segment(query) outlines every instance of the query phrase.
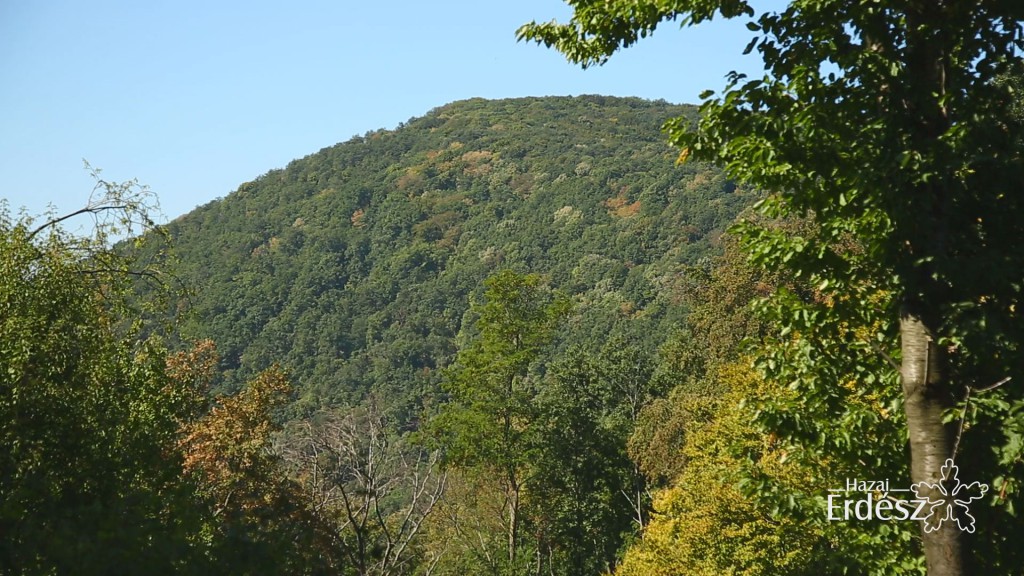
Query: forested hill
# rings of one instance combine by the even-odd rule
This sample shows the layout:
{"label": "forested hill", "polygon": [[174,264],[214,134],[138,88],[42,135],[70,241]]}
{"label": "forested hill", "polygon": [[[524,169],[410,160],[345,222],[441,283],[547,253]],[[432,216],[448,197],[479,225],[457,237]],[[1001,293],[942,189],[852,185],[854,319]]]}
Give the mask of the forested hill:
{"label": "forested hill", "polygon": [[439,371],[454,355],[460,331],[473,329],[466,312],[488,275],[502,268],[541,273],[551,285],[571,294],[576,304],[568,339],[583,344],[603,341],[616,330],[641,335],[637,344],[656,346],[682,314],[676,302],[683,269],[714,249],[718,235],[752,198],[709,167],[690,162],[679,166],[659,127],[668,117],[695,114],[695,108],[628,98],[585,96],[462,101],[440,107],[393,130],[379,130],[320,151],[241,185],[235,192],[179,218],[169,225],[183,278],[195,288],[185,336],[214,339],[220,352],[228,390],[272,363],[281,362],[299,392],[297,409],[352,400],[372,390],[389,399],[413,398],[436,389]]}

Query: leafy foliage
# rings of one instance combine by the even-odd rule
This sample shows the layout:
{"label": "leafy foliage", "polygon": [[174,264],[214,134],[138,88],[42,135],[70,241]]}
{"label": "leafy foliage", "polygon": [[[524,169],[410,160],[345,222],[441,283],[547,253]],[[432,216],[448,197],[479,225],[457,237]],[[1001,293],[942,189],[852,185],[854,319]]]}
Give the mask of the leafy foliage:
{"label": "leafy foliage", "polygon": [[51,218],[40,224],[24,217],[16,222],[0,214],[0,441],[4,446],[0,464],[0,572],[15,574],[105,574],[111,566],[124,566],[124,573],[177,574],[187,563],[203,564],[194,540],[199,511],[192,505],[190,485],[181,479],[181,460],[174,450],[179,423],[192,417],[196,406],[187,400],[191,391],[176,388],[165,373],[163,352],[159,347],[120,329],[129,275],[144,272],[108,249],[107,241],[114,225],[130,223],[140,205],[132,205],[134,186],[107,186],[100,180],[100,192],[86,213],[113,217],[90,237],[73,237],[55,225],[65,219]]}
{"label": "leafy foliage", "polygon": [[344,549],[334,541],[315,508],[306,505],[300,493],[300,486],[289,478],[279,456],[271,451],[272,437],[280,428],[271,413],[287,401],[291,386],[279,368],[273,367],[259,375],[235,396],[217,398],[212,408],[200,418],[184,427],[179,445],[184,457],[184,473],[197,479],[197,494],[210,512],[207,518],[208,545],[222,570],[239,573],[301,573],[309,570],[340,571]]}
{"label": "leafy foliage", "polygon": [[650,363],[640,356],[629,357],[635,364],[624,366],[622,359],[574,348],[548,368],[544,387],[537,399],[540,408],[541,432],[533,465],[533,483],[528,493],[527,509],[532,533],[550,574],[597,574],[607,572],[616,564],[621,546],[646,517],[649,504],[642,480],[626,454],[625,445],[632,428],[629,397],[622,392],[633,384],[622,368],[636,368],[639,386],[649,386]]}
{"label": "leafy foliage", "polygon": [[443,385],[451,396],[430,425],[457,480],[458,491],[435,530],[455,543],[438,565],[441,571],[525,574],[540,570],[553,574],[598,574],[614,567],[621,544],[645,520],[649,505],[642,477],[626,455],[626,443],[641,407],[657,393],[653,385],[653,362],[638,348],[629,348],[621,337],[614,337],[596,354],[574,345],[549,363],[543,363],[559,322],[568,311],[564,297],[545,289],[536,275],[521,275],[505,270],[486,280],[485,302],[471,310],[479,316],[477,336],[462,348]]}
{"label": "leafy foliage", "polygon": [[[287,384],[279,370],[264,373],[238,396],[219,399],[211,410],[207,394],[218,363],[215,348],[207,341],[169,357],[157,336],[161,331],[139,319],[148,312],[130,295],[139,277],[162,284],[162,272],[109,247],[109,242],[136,222],[151,222],[135,183],[119,185],[99,181],[102,191],[79,213],[98,217],[93,237],[71,236],[59,226],[68,217],[49,217],[40,225],[27,218],[12,221],[0,214],[0,437],[6,448],[0,462],[0,571],[5,574],[223,574],[303,573],[341,570],[312,513],[295,505],[290,483],[268,451],[274,426],[269,410],[283,399]],[[134,240],[134,249],[147,250],[146,241],[161,239],[157,233]]]}
{"label": "leafy foliage", "polygon": [[649,328],[640,331],[655,346],[682,311],[672,306],[683,266],[714,250],[717,236],[754,195],[736,188],[706,165],[675,166],[657,128],[669,117],[694,114],[692,108],[642,100],[588,96],[575,98],[529,98],[497,101],[469,100],[441,107],[394,130],[376,131],[324,150],[241,185],[237,191],[172,222],[167,228],[176,243],[180,274],[195,288],[191,303],[194,314],[184,336],[216,340],[225,377],[214,386],[229,391],[277,361],[290,374],[299,397],[290,414],[307,414],[324,405],[355,402],[371,391],[395,404],[402,420],[413,420],[418,405],[437,395],[440,370],[454,358],[460,333],[471,335],[475,318],[467,313],[470,299],[481,297],[483,279],[502,268],[541,273],[580,304],[571,327],[575,343],[597,343],[623,320],[644,321]]}
{"label": "leafy foliage", "polygon": [[744,404],[760,396],[787,395],[785,391],[767,386],[741,365],[731,364],[716,369],[714,377],[719,388],[729,391],[716,398],[694,396],[676,397],[676,410],[686,414],[687,432],[685,443],[676,458],[685,459],[685,465],[670,487],[659,491],[655,497],[653,520],[645,529],[643,538],[628,549],[622,565],[616,573],[624,576],[685,574],[704,575],[727,573],[752,576],[762,574],[828,574],[827,564],[836,558],[829,558],[829,542],[821,528],[777,512],[746,496],[739,488],[741,481],[751,473],[745,469],[751,461],[759,473],[786,484],[815,484],[810,475],[792,463],[785,464],[785,450],[751,425],[750,410]]}
{"label": "leafy foliage", "polygon": [[[570,0],[575,12],[569,23],[528,24],[519,36],[553,46],[583,66],[602,63],[618,49],[632,45],[667,20],[694,25],[718,15],[746,20],[753,37],[746,52],[757,50],[765,64],[766,76],[754,80],[733,72],[722,95],[706,92],[696,127],[688,117],[668,124],[671,140],[683,149],[679,159],[715,160],[736,180],[775,192],[761,207],[768,216],[809,216],[815,225],[811,234],[790,235],[748,224],[738,228],[756,262],[770,268],[787,268],[819,294],[815,303],[784,293],[768,306],[784,335],[762,364],[773,377],[811,394],[781,430],[801,442],[803,425],[817,427],[829,413],[843,413],[844,431],[873,431],[888,444],[867,459],[892,464],[900,441],[890,433],[893,406],[867,408],[894,396],[895,370],[863,355],[848,360],[835,352],[844,340],[856,350],[874,337],[875,352],[892,358],[893,338],[899,332],[903,413],[910,444],[910,474],[917,483],[938,479],[944,459],[953,456],[961,440],[941,418],[958,397],[1019,372],[1022,334],[1020,271],[1024,253],[1019,247],[1021,196],[1012,190],[1022,176],[1020,121],[1010,78],[1021,53],[1024,12],[1019,3],[951,1],[943,3],[803,1],[759,12],[743,0],[615,1],[600,3]],[[1004,481],[1015,466],[1005,458],[1016,434],[995,418],[1011,419],[1005,408],[1021,402],[1021,392],[1003,387],[989,399],[997,414],[975,412],[980,433],[964,440],[995,448],[999,462],[986,450],[970,451],[973,467]],[[957,575],[971,571],[962,558],[965,539],[956,529],[921,533],[929,569]],[[1015,549],[975,539],[974,570],[1015,571]],[[860,464],[845,432],[814,435],[823,451],[843,462]],[[1019,535],[1020,525],[1006,513],[991,526]]]}
{"label": "leafy foliage", "polygon": [[448,465],[496,476],[504,503],[501,513],[507,538],[504,569],[513,571],[522,560],[521,541],[523,497],[532,485],[533,470],[540,440],[538,395],[539,387],[530,374],[531,367],[539,359],[544,347],[551,343],[556,323],[569,311],[564,297],[544,289],[538,275],[520,275],[506,269],[486,281],[485,303],[479,307],[479,336],[461,351],[444,384],[451,397],[431,425],[445,451]]}

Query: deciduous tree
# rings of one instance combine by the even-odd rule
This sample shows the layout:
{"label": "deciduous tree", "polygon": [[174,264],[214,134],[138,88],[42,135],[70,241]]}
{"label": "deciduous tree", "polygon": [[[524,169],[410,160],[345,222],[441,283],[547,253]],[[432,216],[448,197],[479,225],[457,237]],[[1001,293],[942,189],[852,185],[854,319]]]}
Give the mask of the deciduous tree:
{"label": "deciduous tree", "polygon": [[522,561],[520,554],[523,495],[531,476],[537,444],[539,406],[535,400],[540,384],[530,376],[530,368],[551,341],[556,324],[568,310],[566,300],[545,287],[540,276],[519,274],[505,269],[486,280],[485,302],[477,307],[479,335],[460,352],[444,385],[452,397],[432,424],[445,450],[449,465],[493,474],[501,484],[503,504],[501,514],[506,533],[507,566],[511,568]]}
{"label": "deciduous tree", "polygon": [[[201,571],[203,564],[195,536],[201,514],[191,498],[191,486],[181,478],[181,460],[175,450],[179,423],[192,417],[194,407],[165,371],[165,353],[158,344],[140,337],[137,324],[122,321],[129,307],[125,297],[132,277],[157,277],[157,272],[125,258],[109,246],[113,236],[142,231],[152,223],[147,213],[146,190],[132,183],[114,184],[100,180],[87,207],[70,215],[12,219],[0,211],[0,446],[0,573],[35,574],[181,573],[188,564]],[[90,235],[71,235],[62,226],[74,215],[97,217]],[[141,222],[144,229],[130,227]]]}
{"label": "deciduous tree", "polygon": [[427,568],[435,559],[420,555],[419,542],[424,524],[444,495],[447,477],[438,467],[439,453],[413,444],[407,436],[402,438],[372,400],[360,406],[317,414],[306,421],[292,425],[279,449],[300,484],[305,505],[328,526],[340,552],[344,553],[350,567],[361,576],[396,576],[410,573],[418,563]]}
{"label": "deciduous tree", "polygon": [[[746,0],[609,1],[569,0],[575,12],[569,23],[529,24],[518,35],[553,46],[584,67],[605,62],[617,49],[632,45],[668,20],[692,26],[719,16],[745,20],[753,35],[746,50],[760,53],[768,74],[756,79],[732,72],[723,94],[705,93],[697,126],[682,120],[667,124],[672,141],[682,148],[681,161],[689,157],[718,161],[731,177],[775,193],[761,207],[770,216],[811,215],[820,233],[795,237],[752,225],[739,227],[754,258],[765,266],[790,268],[857,318],[857,309],[885,306],[880,333],[900,335],[899,367],[912,481],[937,484],[945,459],[954,456],[956,430],[943,417],[967,392],[1019,373],[1024,253],[1016,241],[1024,231],[1020,217],[1024,196],[1018,190],[1024,171],[1019,140],[1022,125],[1013,113],[1014,94],[1002,77],[1010,72],[1024,45],[1024,3],[1002,0],[887,1],[819,0],[793,1],[780,11],[758,11]],[[966,573],[964,536],[952,522],[921,536],[929,572],[934,575]],[[1011,447],[1015,435],[985,438],[986,443]],[[975,556],[980,564],[999,565],[999,554]],[[996,394],[1019,399],[1019,391],[1005,387]],[[871,299],[881,291],[892,296],[886,300]],[[843,250],[845,238],[860,249]],[[1002,450],[1020,456],[1020,447]]]}

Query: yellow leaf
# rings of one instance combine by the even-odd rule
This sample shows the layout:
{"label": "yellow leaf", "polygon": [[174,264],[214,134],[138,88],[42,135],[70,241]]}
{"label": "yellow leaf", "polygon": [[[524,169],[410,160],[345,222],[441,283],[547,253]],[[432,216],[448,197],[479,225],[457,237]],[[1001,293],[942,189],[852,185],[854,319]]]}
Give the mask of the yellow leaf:
{"label": "yellow leaf", "polygon": [[682,149],[675,163],[677,165],[684,163],[688,158],[690,154],[690,150],[688,147]]}

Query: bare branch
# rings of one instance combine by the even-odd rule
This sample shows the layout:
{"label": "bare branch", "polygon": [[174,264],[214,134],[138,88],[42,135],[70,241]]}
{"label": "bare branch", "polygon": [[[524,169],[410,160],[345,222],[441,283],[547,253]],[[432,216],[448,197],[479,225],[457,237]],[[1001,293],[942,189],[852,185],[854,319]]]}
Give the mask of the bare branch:
{"label": "bare branch", "polygon": [[963,406],[958,426],[958,430],[955,438],[952,450],[951,458],[955,459],[965,427],[967,413],[971,399],[972,391],[979,393],[984,393],[996,389],[1010,381],[1012,377],[1006,377],[987,387],[975,390],[970,386],[966,387],[965,395],[962,402]]}
{"label": "bare branch", "polygon": [[295,432],[283,442],[280,450],[308,495],[310,508],[329,524],[333,524],[339,540],[343,542],[350,560],[362,575],[390,576],[402,573],[414,557],[415,542],[427,517],[441,501],[447,484],[447,476],[437,472],[440,454],[409,446],[390,428],[386,419],[372,403],[366,406],[318,414],[294,428]]}
{"label": "bare branch", "polygon": [[39,233],[59,223],[83,214],[97,214],[101,212],[112,210],[118,210],[125,211],[131,208],[126,205],[110,205],[106,206],[88,206],[62,216],[50,219],[34,229],[27,235],[27,239],[31,240]]}

